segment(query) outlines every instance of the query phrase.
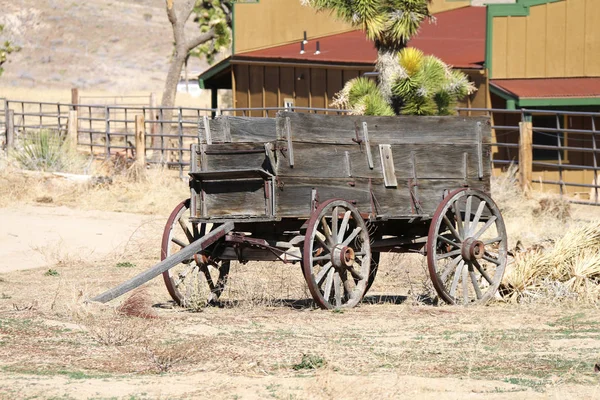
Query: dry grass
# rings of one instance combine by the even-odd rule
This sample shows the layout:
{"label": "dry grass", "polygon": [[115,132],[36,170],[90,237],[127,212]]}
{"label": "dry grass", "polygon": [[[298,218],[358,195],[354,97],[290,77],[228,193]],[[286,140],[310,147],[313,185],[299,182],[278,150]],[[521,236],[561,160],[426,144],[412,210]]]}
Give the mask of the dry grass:
{"label": "dry grass", "polygon": [[509,241],[509,249],[518,246],[528,247],[554,241],[563,236],[565,225],[570,221],[571,207],[566,200],[555,194],[534,192],[527,195],[520,190],[517,180],[518,169],[512,164],[505,173],[492,179],[492,197],[499,207],[505,220]]}
{"label": "dry grass", "polygon": [[571,205],[564,199],[558,196],[541,193],[524,194],[516,184],[517,169],[512,165],[505,174],[495,179],[492,186],[493,197],[501,209],[506,222],[510,247],[512,248],[513,262],[507,267],[501,291],[510,300],[535,301],[577,300],[596,303],[600,300],[600,289],[598,285],[600,277],[600,225],[597,221],[587,222],[574,219]]}
{"label": "dry grass", "polygon": [[[114,175],[111,179],[92,179],[86,182],[75,181],[65,177],[50,173],[30,172],[20,170],[10,165],[0,163],[0,207],[7,207],[25,203],[41,203],[74,207],[82,209],[167,215],[182,199],[189,197],[189,190],[176,171],[169,171],[162,168],[153,168],[146,170],[144,174],[136,174],[133,178],[125,174]],[[105,170],[105,166],[99,165],[96,170],[101,171]]]}

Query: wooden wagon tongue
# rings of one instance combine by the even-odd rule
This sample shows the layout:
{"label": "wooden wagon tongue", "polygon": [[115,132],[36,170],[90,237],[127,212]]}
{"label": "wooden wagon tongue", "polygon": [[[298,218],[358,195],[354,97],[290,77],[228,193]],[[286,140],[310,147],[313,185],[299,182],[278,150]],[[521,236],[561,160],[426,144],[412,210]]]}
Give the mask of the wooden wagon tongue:
{"label": "wooden wagon tongue", "polygon": [[206,235],[186,246],[180,251],[165,259],[151,268],[123,283],[91,299],[91,301],[105,303],[110,301],[138,287],[180,263],[181,262],[192,257],[200,251],[205,249],[223,237],[234,229],[234,222],[226,222]]}

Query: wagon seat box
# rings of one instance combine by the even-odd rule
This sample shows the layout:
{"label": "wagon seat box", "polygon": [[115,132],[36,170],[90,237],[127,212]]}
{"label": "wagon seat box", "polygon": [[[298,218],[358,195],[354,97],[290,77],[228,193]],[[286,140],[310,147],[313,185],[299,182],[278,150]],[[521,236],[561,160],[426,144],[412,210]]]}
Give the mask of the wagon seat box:
{"label": "wagon seat box", "polygon": [[238,222],[274,221],[275,156],[274,151],[274,120],[266,118],[253,118],[251,124],[247,119],[231,117],[220,117],[215,120],[204,119],[204,128],[199,130],[200,134],[198,145],[193,145],[190,176],[191,202],[191,217],[203,222],[221,222],[225,220],[234,220]]}

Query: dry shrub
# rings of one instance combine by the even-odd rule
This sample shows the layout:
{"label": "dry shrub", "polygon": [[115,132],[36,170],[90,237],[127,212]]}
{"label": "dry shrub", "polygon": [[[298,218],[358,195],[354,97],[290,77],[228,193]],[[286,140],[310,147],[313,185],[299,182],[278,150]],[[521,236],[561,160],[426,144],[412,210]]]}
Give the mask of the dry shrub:
{"label": "dry shrub", "polygon": [[166,373],[172,370],[176,366],[192,359],[196,357],[197,349],[194,345],[186,341],[179,343],[156,343],[146,345],[144,349],[152,366],[156,371],[158,373]]}
{"label": "dry shrub", "polygon": [[539,204],[539,208],[534,209],[534,216],[541,217],[543,218],[546,215],[552,215],[556,218],[561,221],[568,221],[571,217],[571,204],[565,198],[558,196],[550,196],[546,195],[539,198],[538,202]]}
{"label": "dry shrub", "polygon": [[150,319],[159,317],[156,312],[152,307],[152,300],[146,288],[142,287],[137,289],[117,308],[117,312],[121,314],[133,317],[145,318]]}
{"label": "dry shrub", "polygon": [[93,340],[100,344],[108,346],[122,346],[128,344],[137,344],[146,341],[148,336],[147,332],[150,326],[150,320],[126,316],[117,311],[114,307],[103,305],[96,303],[89,303],[87,304],[80,304],[72,310],[72,317],[87,333]]}

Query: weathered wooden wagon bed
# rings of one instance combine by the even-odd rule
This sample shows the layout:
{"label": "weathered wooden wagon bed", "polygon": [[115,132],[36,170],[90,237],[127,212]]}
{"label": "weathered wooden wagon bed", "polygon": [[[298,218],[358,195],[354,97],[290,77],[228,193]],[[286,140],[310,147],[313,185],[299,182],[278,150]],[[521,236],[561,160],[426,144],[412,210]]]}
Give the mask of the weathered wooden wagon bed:
{"label": "weathered wooden wagon bed", "polygon": [[[496,294],[506,264],[507,242],[503,220],[497,207],[489,196],[491,167],[490,156],[490,127],[487,118],[465,117],[391,117],[334,116],[280,112],[275,119],[226,117],[203,121],[199,126],[199,143],[193,146],[190,179],[191,198],[177,206],[169,218],[163,237],[164,278],[172,298],[182,306],[196,296],[204,285],[209,301],[216,301],[226,284],[230,261],[273,260],[301,263],[308,286],[315,301],[322,308],[352,307],[360,301],[375,279],[380,253],[416,251],[427,255],[430,274],[439,296],[448,303],[484,302]],[[179,252],[189,252],[180,260],[170,261]],[[210,232],[210,240],[202,240]]]}

